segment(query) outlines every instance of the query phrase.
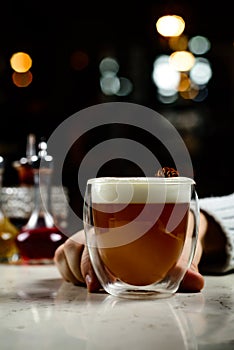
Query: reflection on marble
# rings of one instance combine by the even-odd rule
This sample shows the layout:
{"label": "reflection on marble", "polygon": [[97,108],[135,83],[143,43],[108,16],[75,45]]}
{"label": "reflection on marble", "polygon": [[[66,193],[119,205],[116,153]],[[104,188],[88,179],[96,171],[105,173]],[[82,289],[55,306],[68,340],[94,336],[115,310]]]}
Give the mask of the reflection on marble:
{"label": "reflection on marble", "polygon": [[178,293],[169,299],[147,300],[127,300],[110,296],[105,293],[97,293],[89,294],[85,288],[76,286],[62,281],[55,266],[28,266],[0,265],[1,284],[0,289],[0,329],[1,349],[48,349],[52,350],[77,349],[95,350],[100,349],[158,349],[169,350],[210,349],[214,350],[219,349],[225,350],[234,348],[234,275],[214,277],[206,277],[206,287],[201,293]]}
{"label": "reflection on marble", "polygon": [[[173,349],[176,343],[177,349],[197,349],[191,328],[190,328],[183,312],[180,310],[175,311],[172,304],[168,301],[150,303],[148,300],[134,300],[118,299],[105,294],[95,295],[85,293],[78,295],[64,310],[64,299],[67,295],[67,289],[71,287],[64,284],[61,288],[56,299],[56,308],[58,316],[68,335],[73,337],[86,343],[86,349],[115,349],[117,344],[119,349]],[[79,312],[75,317],[76,321],[74,323],[74,302]],[[170,336],[164,336],[168,333]],[[80,325],[78,329],[77,324]]]}

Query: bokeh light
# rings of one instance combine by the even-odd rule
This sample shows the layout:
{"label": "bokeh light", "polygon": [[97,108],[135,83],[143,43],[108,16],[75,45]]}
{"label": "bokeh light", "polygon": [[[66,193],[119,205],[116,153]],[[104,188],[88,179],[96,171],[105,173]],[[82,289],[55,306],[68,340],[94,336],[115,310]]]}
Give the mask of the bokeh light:
{"label": "bokeh light", "polygon": [[206,37],[202,36],[195,36],[191,38],[188,43],[189,50],[193,53],[197,55],[202,55],[206,53],[210,50],[211,44],[209,40]]}
{"label": "bokeh light", "polygon": [[199,89],[197,85],[193,84],[191,84],[188,89],[184,91],[180,91],[180,95],[182,98],[187,100],[188,99],[195,99],[196,97],[199,93]]}
{"label": "bokeh light", "polygon": [[83,51],[78,50],[78,51],[73,52],[71,56],[70,61],[71,65],[74,70],[78,70],[78,71],[82,70],[88,66],[89,62],[89,57],[87,53]]}
{"label": "bokeh light", "polygon": [[26,87],[30,85],[33,79],[32,73],[29,71],[25,72],[27,73],[23,73],[13,72],[12,76],[12,80],[14,84],[18,87]]}
{"label": "bokeh light", "polygon": [[185,91],[189,89],[191,83],[189,77],[186,73],[181,73],[180,78],[180,82],[178,86],[178,91]]}
{"label": "bokeh light", "polygon": [[201,102],[205,100],[208,96],[208,89],[206,85],[204,88],[199,88],[199,92],[193,100],[196,102]]}
{"label": "bokeh light", "polygon": [[175,15],[167,15],[159,18],[156,23],[156,28],[159,34],[166,37],[173,37],[178,36],[182,34],[185,28],[185,23],[182,17]]}
{"label": "bokeh light", "polygon": [[170,64],[177,70],[181,72],[185,72],[190,70],[193,66],[195,62],[195,58],[192,53],[191,53],[188,51],[176,51],[171,54],[169,60]]}
{"label": "bokeh light", "polygon": [[168,90],[177,90],[178,85],[180,81],[180,74],[169,62],[169,56],[167,55],[161,55],[155,60],[153,69],[152,76],[153,81],[158,88]]}
{"label": "bokeh light", "polygon": [[109,57],[107,57],[102,59],[99,65],[99,69],[102,76],[106,76],[106,75],[110,76],[114,76],[118,73],[119,69],[119,64],[115,58]]}
{"label": "bokeh light", "polygon": [[180,16],[170,14],[170,15],[161,16],[156,22],[156,28],[159,34],[165,37],[163,44],[167,43],[166,48],[172,51],[172,53],[158,56],[154,62],[152,75],[152,79],[157,88],[158,100],[165,104],[172,103],[180,98],[193,100],[197,102],[202,102],[208,97],[208,89],[207,85],[212,76],[212,69],[209,60],[201,56],[208,52],[211,47],[211,43],[207,37],[202,35],[195,35],[190,38],[184,33],[185,27],[185,20]]}
{"label": "bokeh light", "polygon": [[101,60],[101,61],[99,65],[99,70],[101,74],[100,81],[100,86],[103,94],[108,95],[125,96],[129,95],[132,91],[133,89],[133,85],[131,81],[127,78],[125,77],[119,77],[118,74],[120,67],[118,62],[117,59],[110,57],[106,57]]}
{"label": "bokeh light", "polygon": [[120,84],[119,89],[116,93],[117,96],[125,96],[129,95],[132,91],[133,89],[133,85],[131,81],[127,78],[123,77],[119,77],[119,82]]}
{"label": "bokeh light", "polygon": [[120,82],[118,77],[114,76],[102,76],[100,80],[100,84],[102,92],[106,95],[113,95],[117,93],[119,91],[120,87]]}
{"label": "bokeh light", "polygon": [[160,93],[163,91],[158,91],[158,100],[164,104],[171,104],[177,101],[178,97],[178,93],[177,92],[172,95],[168,96],[166,96]]}
{"label": "bokeh light", "polygon": [[212,76],[212,70],[209,62],[208,59],[201,57],[198,58],[197,57],[194,65],[190,72],[190,76],[194,83],[198,84],[199,85],[204,85],[208,83]]}
{"label": "bokeh light", "polygon": [[170,48],[174,51],[183,51],[187,49],[188,45],[188,37],[186,35],[183,35],[175,37],[170,37],[168,41],[169,45]]}
{"label": "bokeh light", "polygon": [[28,72],[32,65],[32,60],[30,56],[26,53],[22,52],[18,52],[14,54],[13,54],[10,60],[10,64],[13,70],[18,73],[23,73]]}

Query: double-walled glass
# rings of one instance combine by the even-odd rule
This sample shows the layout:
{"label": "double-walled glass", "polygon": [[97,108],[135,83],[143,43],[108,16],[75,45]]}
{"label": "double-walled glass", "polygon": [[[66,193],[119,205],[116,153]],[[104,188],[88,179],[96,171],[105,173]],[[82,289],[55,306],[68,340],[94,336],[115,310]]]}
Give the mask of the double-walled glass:
{"label": "double-walled glass", "polygon": [[84,226],[89,254],[95,272],[104,290],[110,294],[115,296],[131,298],[153,298],[169,296],[176,292],[185,274],[191,263],[195,250],[198,232],[199,213],[198,200],[194,187],[194,180],[186,177],[163,178],[151,177],[124,178],[118,177],[90,178],[87,183],[84,205]]}

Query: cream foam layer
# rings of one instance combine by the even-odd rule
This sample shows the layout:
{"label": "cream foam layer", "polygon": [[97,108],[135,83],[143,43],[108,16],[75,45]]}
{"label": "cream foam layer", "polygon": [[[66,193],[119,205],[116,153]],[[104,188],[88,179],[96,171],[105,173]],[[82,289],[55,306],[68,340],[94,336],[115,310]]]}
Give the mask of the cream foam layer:
{"label": "cream foam layer", "polygon": [[181,203],[190,202],[192,187],[195,183],[193,179],[185,177],[163,178],[152,177],[148,178],[144,177],[128,178],[103,177],[88,180],[88,184],[92,186],[91,190],[93,203],[136,203],[170,203],[177,202]]}

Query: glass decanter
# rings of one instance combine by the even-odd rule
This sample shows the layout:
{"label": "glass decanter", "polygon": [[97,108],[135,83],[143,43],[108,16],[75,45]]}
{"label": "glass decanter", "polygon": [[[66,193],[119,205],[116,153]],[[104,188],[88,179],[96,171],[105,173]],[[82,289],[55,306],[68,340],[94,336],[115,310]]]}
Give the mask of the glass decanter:
{"label": "glass decanter", "polygon": [[[19,259],[19,254],[15,241],[15,239],[19,231],[18,229],[11,221],[6,215],[2,207],[2,202],[0,197],[0,263],[16,263]],[[3,157],[0,157],[0,196],[1,196],[2,188],[2,181],[4,169],[4,161]]]}
{"label": "glass decanter", "polygon": [[51,211],[51,178],[53,170],[53,157],[47,154],[47,146],[46,142],[39,142],[39,149],[37,161],[32,162],[34,177],[34,208],[28,221],[24,227],[23,226],[16,238],[16,243],[19,250],[22,263],[31,264],[52,264],[55,251],[58,247],[60,245],[65,242],[67,238],[61,231],[55,222],[55,219]]}
{"label": "glass decanter", "polygon": [[16,161],[13,162],[13,166],[16,170],[18,174],[19,181],[19,185],[22,186],[30,187],[34,185],[34,176],[32,164],[37,158],[36,155],[36,138],[34,134],[30,133],[27,137],[26,150],[26,158],[25,156]]}

